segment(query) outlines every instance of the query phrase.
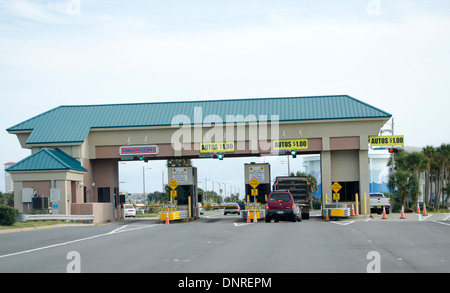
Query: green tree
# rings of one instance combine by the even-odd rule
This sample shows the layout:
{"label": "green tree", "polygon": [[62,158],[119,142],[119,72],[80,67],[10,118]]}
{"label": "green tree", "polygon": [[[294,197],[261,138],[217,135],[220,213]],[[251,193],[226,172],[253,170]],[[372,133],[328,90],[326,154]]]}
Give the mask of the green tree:
{"label": "green tree", "polygon": [[[408,197],[412,197],[413,200],[416,201],[420,192],[419,187],[419,183],[420,173],[427,170],[429,166],[429,161],[426,155],[422,152],[416,152],[408,153],[401,148],[394,156],[394,178],[391,173],[389,186],[399,198],[402,205],[409,208]],[[391,167],[391,159],[387,165]],[[411,194],[405,194],[406,190]]]}
{"label": "green tree", "polygon": [[437,170],[436,175],[437,178],[435,187],[436,201],[436,208],[440,208],[441,201],[445,204],[444,194],[443,190],[444,190],[448,182],[449,172],[450,147],[450,145],[446,144],[442,144],[440,147],[436,148],[436,166],[435,166]]}
{"label": "green tree", "polygon": [[224,199],[224,202],[234,202],[239,201],[239,193],[235,194],[232,194]]}
{"label": "green tree", "polygon": [[431,199],[432,189],[433,176],[432,169],[432,163],[434,159],[435,153],[435,148],[432,146],[425,146],[427,147],[423,148],[422,152],[425,156],[427,159],[427,167],[425,171],[425,189],[424,187],[425,195],[425,202],[429,205]]}
{"label": "green tree", "polygon": [[192,166],[192,162],[191,159],[170,159],[168,160],[167,161],[167,167],[181,167]]}
{"label": "green tree", "polygon": [[3,204],[12,207],[14,207],[14,195],[12,194],[5,194],[1,192],[0,193],[0,204]]}
{"label": "green tree", "polygon": [[399,199],[402,205],[406,207],[408,206],[408,199],[411,195],[413,201],[417,201],[417,198],[419,194],[419,182],[416,176],[412,173],[408,171],[402,170],[398,170],[390,175],[388,185]]}
{"label": "green tree", "polygon": [[423,148],[422,152],[426,157],[428,162],[427,167],[425,171],[425,194],[426,202],[429,204],[431,200],[434,186],[435,202],[435,207],[438,208],[440,207],[441,203],[448,205],[448,193],[446,189],[449,182],[450,170],[449,162],[450,158],[450,144],[443,144],[438,147],[427,146]]}
{"label": "green tree", "polygon": [[446,200],[445,203],[448,208],[448,198],[450,194],[450,182],[447,182],[446,186],[444,187],[443,187],[442,191],[445,196]]}
{"label": "green tree", "polygon": [[295,174],[292,171],[290,175],[290,176],[295,177],[305,177],[309,178],[311,183],[311,187],[312,191],[317,191],[318,189],[317,185],[317,181],[315,177],[313,175],[309,174],[308,174],[304,172],[297,171]]}
{"label": "green tree", "polygon": [[169,188],[166,184],[165,188],[165,192],[162,192],[156,191],[147,195],[147,198],[149,202],[156,202],[163,203],[168,202],[170,201],[169,194]]}

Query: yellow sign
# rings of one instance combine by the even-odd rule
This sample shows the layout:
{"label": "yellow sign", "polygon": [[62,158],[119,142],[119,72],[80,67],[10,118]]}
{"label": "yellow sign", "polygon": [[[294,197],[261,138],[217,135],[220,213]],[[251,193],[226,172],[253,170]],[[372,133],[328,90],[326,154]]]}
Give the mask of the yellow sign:
{"label": "yellow sign", "polygon": [[245,210],[248,210],[257,211],[261,210],[261,204],[259,203],[246,203],[245,206]]}
{"label": "yellow sign", "polygon": [[257,196],[258,194],[258,189],[255,189],[255,188],[251,190],[251,195],[253,196]]}
{"label": "yellow sign", "polygon": [[333,193],[333,200],[340,200],[340,193]]}
{"label": "yellow sign", "polygon": [[171,190],[170,193],[170,197],[177,197],[177,191],[175,190]]}
{"label": "yellow sign", "polygon": [[200,146],[200,153],[207,153],[226,152],[234,152],[235,148],[234,146],[234,142],[213,142],[209,143],[201,143]]}
{"label": "yellow sign", "polygon": [[260,183],[254,176],[253,179],[249,182],[250,183],[248,184],[254,188],[256,188]]}
{"label": "yellow sign", "polygon": [[344,215],[344,210],[342,209],[332,209],[330,213],[330,216],[335,217],[343,217]]}
{"label": "yellow sign", "polygon": [[177,206],[173,204],[169,204],[171,205],[162,205],[161,210],[163,212],[175,212],[177,208]]}
{"label": "yellow sign", "polygon": [[308,149],[308,139],[284,139],[282,140],[274,140],[272,144],[273,151],[274,150],[291,150],[304,149]]}
{"label": "yellow sign", "polygon": [[331,187],[331,188],[336,194],[342,187],[338,182],[334,182],[334,183]]}
{"label": "yellow sign", "polygon": [[404,144],[404,136],[402,135],[397,135],[395,136],[370,136],[369,139],[369,144],[372,146],[403,146]]}
{"label": "yellow sign", "polygon": [[179,184],[178,183],[175,179],[172,179],[168,184],[169,187],[173,190],[177,188]]}

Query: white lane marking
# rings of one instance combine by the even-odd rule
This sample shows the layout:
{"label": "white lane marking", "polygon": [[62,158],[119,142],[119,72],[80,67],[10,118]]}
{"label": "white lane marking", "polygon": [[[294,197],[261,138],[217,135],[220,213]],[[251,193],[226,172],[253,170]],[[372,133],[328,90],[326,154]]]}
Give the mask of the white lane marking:
{"label": "white lane marking", "polygon": [[434,221],[432,222],[438,223],[444,225],[450,226],[450,223],[445,223],[438,221]]}
{"label": "white lane marking", "polygon": [[253,223],[234,223],[233,222],[234,226],[238,227],[248,225]]}
{"label": "white lane marking", "polygon": [[329,222],[335,224],[339,225],[343,225],[344,226],[354,223],[356,221],[345,221],[339,222],[331,221]]}
{"label": "white lane marking", "polygon": [[418,214],[419,218],[419,221],[423,221],[427,219],[433,215],[431,214],[426,215],[428,216],[423,216],[422,214]]}
{"label": "white lane marking", "polygon": [[2,258],[33,252],[42,250],[70,244],[78,242],[80,242],[97,238],[105,236],[112,235],[118,232],[123,232],[132,231],[140,229],[153,227],[161,225],[162,224],[156,224],[154,225],[142,226],[124,231],[119,231],[129,225],[122,226],[124,227],[119,228],[107,233],[92,236],[88,237],[60,243],[55,244],[36,248],[17,252],[9,254],[1,255],[0,254],[0,258]]}
{"label": "white lane marking", "polygon": [[123,229],[127,227],[129,225],[125,225],[112,231],[107,234],[110,234],[116,233]]}

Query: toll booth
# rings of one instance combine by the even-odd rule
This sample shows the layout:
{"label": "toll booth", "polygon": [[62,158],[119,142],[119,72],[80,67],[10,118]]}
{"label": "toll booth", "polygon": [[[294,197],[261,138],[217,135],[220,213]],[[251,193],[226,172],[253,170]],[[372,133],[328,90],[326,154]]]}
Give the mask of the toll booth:
{"label": "toll booth", "polygon": [[245,186],[246,202],[256,202],[264,204],[267,202],[267,199],[271,191],[271,184],[270,163],[255,163],[253,162],[244,164],[245,178]]}
{"label": "toll booth", "polygon": [[270,164],[266,163],[257,163],[253,162],[244,164],[245,182],[245,192],[246,210],[241,214],[244,220],[249,219],[249,218],[253,220],[260,219],[265,217],[265,211],[263,207],[266,202],[271,191],[271,183]]}
{"label": "toll booth", "polygon": [[[198,202],[202,200],[198,198],[197,175],[197,168],[190,166],[188,167],[168,167],[168,178],[169,182],[171,206],[169,212],[174,214],[169,216],[174,219],[186,219],[190,220],[199,218],[199,213]],[[161,219],[165,218],[166,214],[161,215]]]}

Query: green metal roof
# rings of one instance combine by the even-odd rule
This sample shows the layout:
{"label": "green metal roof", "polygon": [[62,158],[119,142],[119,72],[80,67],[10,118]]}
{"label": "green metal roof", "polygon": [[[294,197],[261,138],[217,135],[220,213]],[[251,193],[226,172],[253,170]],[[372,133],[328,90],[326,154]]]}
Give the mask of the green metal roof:
{"label": "green metal roof", "polygon": [[266,115],[269,122],[272,115],[278,115],[279,121],[297,121],[343,119],[378,118],[391,118],[391,114],[346,95],[336,95],[334,96],[292,97],[270,98],[242,99],[199,101],[147,103],[135,104],[90,105],[82,106],[60,106],[7,129],[7,132],[32,131],[26,144],[73,143],[83,143],[91,129],[100,128],[165,126],[172,125],[172,118],[178,115],[184,115],[190,119],[190,123],[194,124],[199,117],[194,117],[194,108],[200,107],[203,120],[209,115],[214,115],[226,123],[228,115],[248,117],[253,114],[259,122],[259,115]]}
{"label": "green metal roof", "polygon": [[42,171],[65,170],[72,170],[76,171],[87,172],[87,170],[81,166],[81,163],[64,152],[57,148],[53,150],[52,149],[44,148],[6,169],[5,171],[9,172],[20,171]]}

